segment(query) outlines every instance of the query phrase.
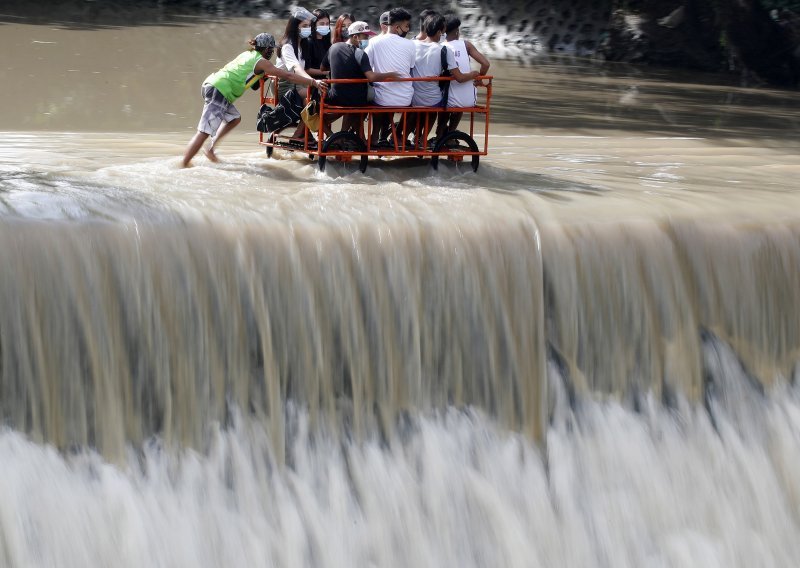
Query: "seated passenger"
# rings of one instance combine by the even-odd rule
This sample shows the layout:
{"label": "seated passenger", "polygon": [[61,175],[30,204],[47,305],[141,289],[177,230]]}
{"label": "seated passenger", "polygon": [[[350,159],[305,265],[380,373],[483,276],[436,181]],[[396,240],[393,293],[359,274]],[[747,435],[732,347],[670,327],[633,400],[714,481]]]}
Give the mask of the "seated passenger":
{"label": "seated passenger", "polygon": [[[485,76],[490,66],[490,62],[471,42],[460,39],[460,32],[461,20],[456,16],[452,15],[447,18],[446,26],[447,40],[444,45],[453,53],[456,63],[460,71],[465,74],[471,71],[470,59],[477,61],[480,66],[478,76]],[[452,82],[449,93],[448,102],[448,108],[463,108],[472,107],[477,104],[477,91],[473,82],[460,83]],[[439,136],[447,132],[456,130],[464,113],[448,113],[448,117],[440,117]]]}
{"label": "seated passenger", "polygon": [[354,20],[352,14],[348,13],[343,13],[337,18],[333,33],[332,44],[340,43],[347,40],[347,30]]}
{"label": "seated passenger", "polygon": [[[305,70],[305,62],[303,50],[303,46],[312,33],[312,24],[316,19],[314,15],[304,8],[300,7],[294,9],[288,21],[282,38],[279,45],[276,68],[288,71],[309,79],[313,79]],[[299,97],[295,97],[296,102],[294,110],[298,116],[302,109],[306,98],[306,89],[295,89]],[[300,121],[296,130],[291,139],[292,142],[300,142],[304,141],[305,127],[304,123]],[[280,97],[283,105],[284,94],[296,87],[283,79],[279,84]]]}
{"label": "seated passenger", "polygon": [[[412,74],[415,77],[440,77],[447,71],[457,82],[462,83],[473,81],[478,75],[475,70],[463,74],[457,65],[452,51],[439,43],[440,39],[444,33],[446,22],[444,16],[435,13],[427,16],[423,24],[423,30],[426,40],[414,40],[416,51],[416,64]],[[439,81],[413,82],[414,94],[412,101],[412,107],[446,107],[451,83],[447,82],[445,88],[441,88]],[[437,116],[430,114],[426,119],[426,113],[418,113],[410,123],[411,129],[416,128],[419,120],[418,136],[422,136],[433,131]]]}
{"label": "seated passenger", "polygon": [[[330,70],[331,79],[367,79],[372,82],[381,81],[399,77],[397,72],[377,73],[373,71],[369,57],[364,51],[370,37],[375,36],[375,32],[371,31],[367,23],[362,21],[357,21],[350,25],[347,31],[349,37],[346,42],[334,44],[329,51],[322,63],[322,70]],[[366,83],[355,83],[351,84],[332,84],[325,100],[327,104],[335,106],[362,107],[368,105],[367,96],[368,87]],[[363,121],[363,115],[344,114],[343,130],[350,130],[360,134]],[[338,118],[334,116],[331,121]]]}
{"label": "seated passenger", "polygon": [[305,70],[312,78],[324,78],[328,75],[320,70],[320,66],[331,45],[331,37],[330,16],[328,12],[322,9],[316,9],[312,12],[316,19],[313,23],[311,36],[305,41],[305,45],[301,48],[305,55]]}
{"label": "seated passenger", "polygon": [[414,39],[420,41],[424,41],[428,37],[425,31],[425,21],[427,17],[438,14],[435,10],[430,9],[426,9],[421,12],[419,16],[419,20],[420,30],[418,34]]}
{"label": "seated passenger", "polygon": [[383,36],[387,34],[389,26],[389,10],[381,14],[379,18],[379,26],[381,30],[379,36]]}
{"label": "seated passenger", "polygon": [[[456,62],[453,51],[439,43],[441,37],[445,30],[445,17],[436,13],[425,18],[424,26],[425,40],[414,40],[416,51],[416,58],[415,67],[412,73],[414,77],[439,77],[445,72],[449,72],[458,83],[465,83],[474,80],[478,75],[477,71],[462,72]],[[414,90],[412,106],[417,107],[432,107],[443,106],[447,104],[443,99],[443,94],[438,81],[434,82],[416,82],[412,83]],[[447,63],[443,69],[443,61]]]}
{"label": "seated passenger", "polygon": [[[402,8],[394,8],[389,13],[389,23],[386,35],[375,39],[368,44],[365,51],[369,56],[374,70],[380,73],[396,72],[399,78],[411,78],[411,70],[415,67],[416,57],[416,50],[413,42],[405,38],[410,31],[411,14]],[[410,107],[414,92],[414,88],[411,82],[395,82],[393,83],[375,83],[375,105],[389,107]],[[380,113],[375,115],[376,130],[372,133],[377,136],[377,132],[387,132],[387,126],[393,118],[390,113]]]}

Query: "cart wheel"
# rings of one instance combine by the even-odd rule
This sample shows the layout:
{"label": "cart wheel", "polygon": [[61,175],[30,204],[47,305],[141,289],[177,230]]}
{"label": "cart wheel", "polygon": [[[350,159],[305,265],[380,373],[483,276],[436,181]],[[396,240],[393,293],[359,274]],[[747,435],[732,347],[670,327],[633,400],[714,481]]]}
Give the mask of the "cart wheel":
{"label": "cart wheel", "polygon": [[[437,141],[434,147],[434,152],[479,152],[477,144],[474,139],[465,133],[460,131],[454,131],[444,135],[442,138]],[[479,155],[473,155],[471,161],[472,168],[474,172],[478,171],[480,159]],[[439,156],[433,156],[431,163],[434,170],[438,170]]]}
{"label": "cart wheel", "polygon": [[[366,146],[363,140],[351,132],[337,132],[325,140],[322,146],[321,153],[336,152],[350,152],[357,153],[366,152]],[[363,154],[360,158],[359,169],[362,173],[366,172],[368,159],[367,155]],[[325,171],[327,159],[325,155],[320,155],[318,160],[320,171]]]}

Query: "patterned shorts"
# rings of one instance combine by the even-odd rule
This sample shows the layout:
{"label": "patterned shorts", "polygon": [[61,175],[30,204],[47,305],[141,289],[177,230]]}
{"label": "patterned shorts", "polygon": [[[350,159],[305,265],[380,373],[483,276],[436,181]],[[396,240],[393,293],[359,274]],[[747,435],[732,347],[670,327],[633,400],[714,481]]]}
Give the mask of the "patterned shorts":
{"label": "patterned shorts", "polygon": [[237,119],[241,116],[239,112],[234,105],[227,100],[214,86],[207,84],[203,84],[201,88],[201,92],[205,102],[203,110],[197,129],[199,131],[214,136],[222,122],[230,122]]}

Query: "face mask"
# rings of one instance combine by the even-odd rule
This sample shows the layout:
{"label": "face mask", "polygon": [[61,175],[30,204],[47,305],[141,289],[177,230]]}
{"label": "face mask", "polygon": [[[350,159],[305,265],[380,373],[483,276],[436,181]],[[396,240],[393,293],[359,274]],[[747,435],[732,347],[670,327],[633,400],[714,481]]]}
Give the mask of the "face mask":
{"label": "face mask", "polygon": [[327,36],[330,32],[330,26],[318,26],[316,29],[317,33],[318,33],[323,36]]}
{"label": "face mask", "polygon": [[300,31],[300,37],[304,39],[309,38],[312,32],[311,28],[302,28],[298,31]]}
{"label": "face mask", "polygon": [[401,38],[405,38],[409,32],[409,30],[405,30],[405,31],[398,30],[399,33],[398,34]]}
{"label": "face mask", "polygon": [[360,45],[359,43],[361,50],[366,49],[369,43],[369,40],[365,39],[361,39],[363,40],[360,40]]}

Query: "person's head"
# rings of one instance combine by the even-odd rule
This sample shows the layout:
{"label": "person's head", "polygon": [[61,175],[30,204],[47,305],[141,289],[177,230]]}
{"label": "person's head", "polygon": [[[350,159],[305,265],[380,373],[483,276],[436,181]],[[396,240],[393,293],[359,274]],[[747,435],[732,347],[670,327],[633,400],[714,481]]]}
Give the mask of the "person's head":
{"label": "person's head", "polygon": [[252,51],[254,50],[261,54],[264,59],[270,59],[275,51],[276,43],[274,37],[268,33],[261,33],[248,42]]}
{"label": "person's head", "polygon": [[410,31],[412,15],[406,10],[402,8],[395,8],[389,11],[389,33],[398,35],[401,37],[405,38]]}
{"label": "person's head", "polygon": [[441,34],[445,32],[446,24],[445,16],[435,13],[426,17],[423,23],[422,30],[432,42],[437,42],[441,39]]}
{"label": "person's head", "polygon": [[299,7],[292,11],[290,18],[289,18],[282,38],[280,43],[281,47],[287,44],[291,44],[296,53],[299,48],[301,40],[310,37],[312,30],[312,25],[316,18],[313,14],[304,8]]}
{"label": "person's head", "polygon": [[429,16],[438,14],[435,10],[431,9],[425,9],[420,13],[419,18],[419,27],[421,33],[427,35],[425,31],[425,21]]}
{"label": "person's head", "polygon": [[316,38],[321,40],[326,39],[330,40],[331,24],[330,14],[325,10],[318,8],[312,12],[315,18],[316,18],[312,25],[313,33]]}
{"label": "person's head", "polygon": [[390,12],[386,11],[380,15],[379,22],[382,35],[388,33]]}
{"label": "person's head", "polygon": [[337,19],[333,33],[333,43],[338,43],[347,39],[347,30],[354,20],[352,14],[348,13],[342,13]]}
{"label": "person's head", "polygon": [[363,21],[356,21],[349,26],[348,31],[348,42],[356,47],[365,48],[370,38],[376,35],[369,27],[367,23]]}
{"label": "person's head", "polygon": [[448,39],[456,39],[460,36],[460,32],[461,20],[455,15],[452,14],[447,16],[446,21],[446,27],[445,29]]}

